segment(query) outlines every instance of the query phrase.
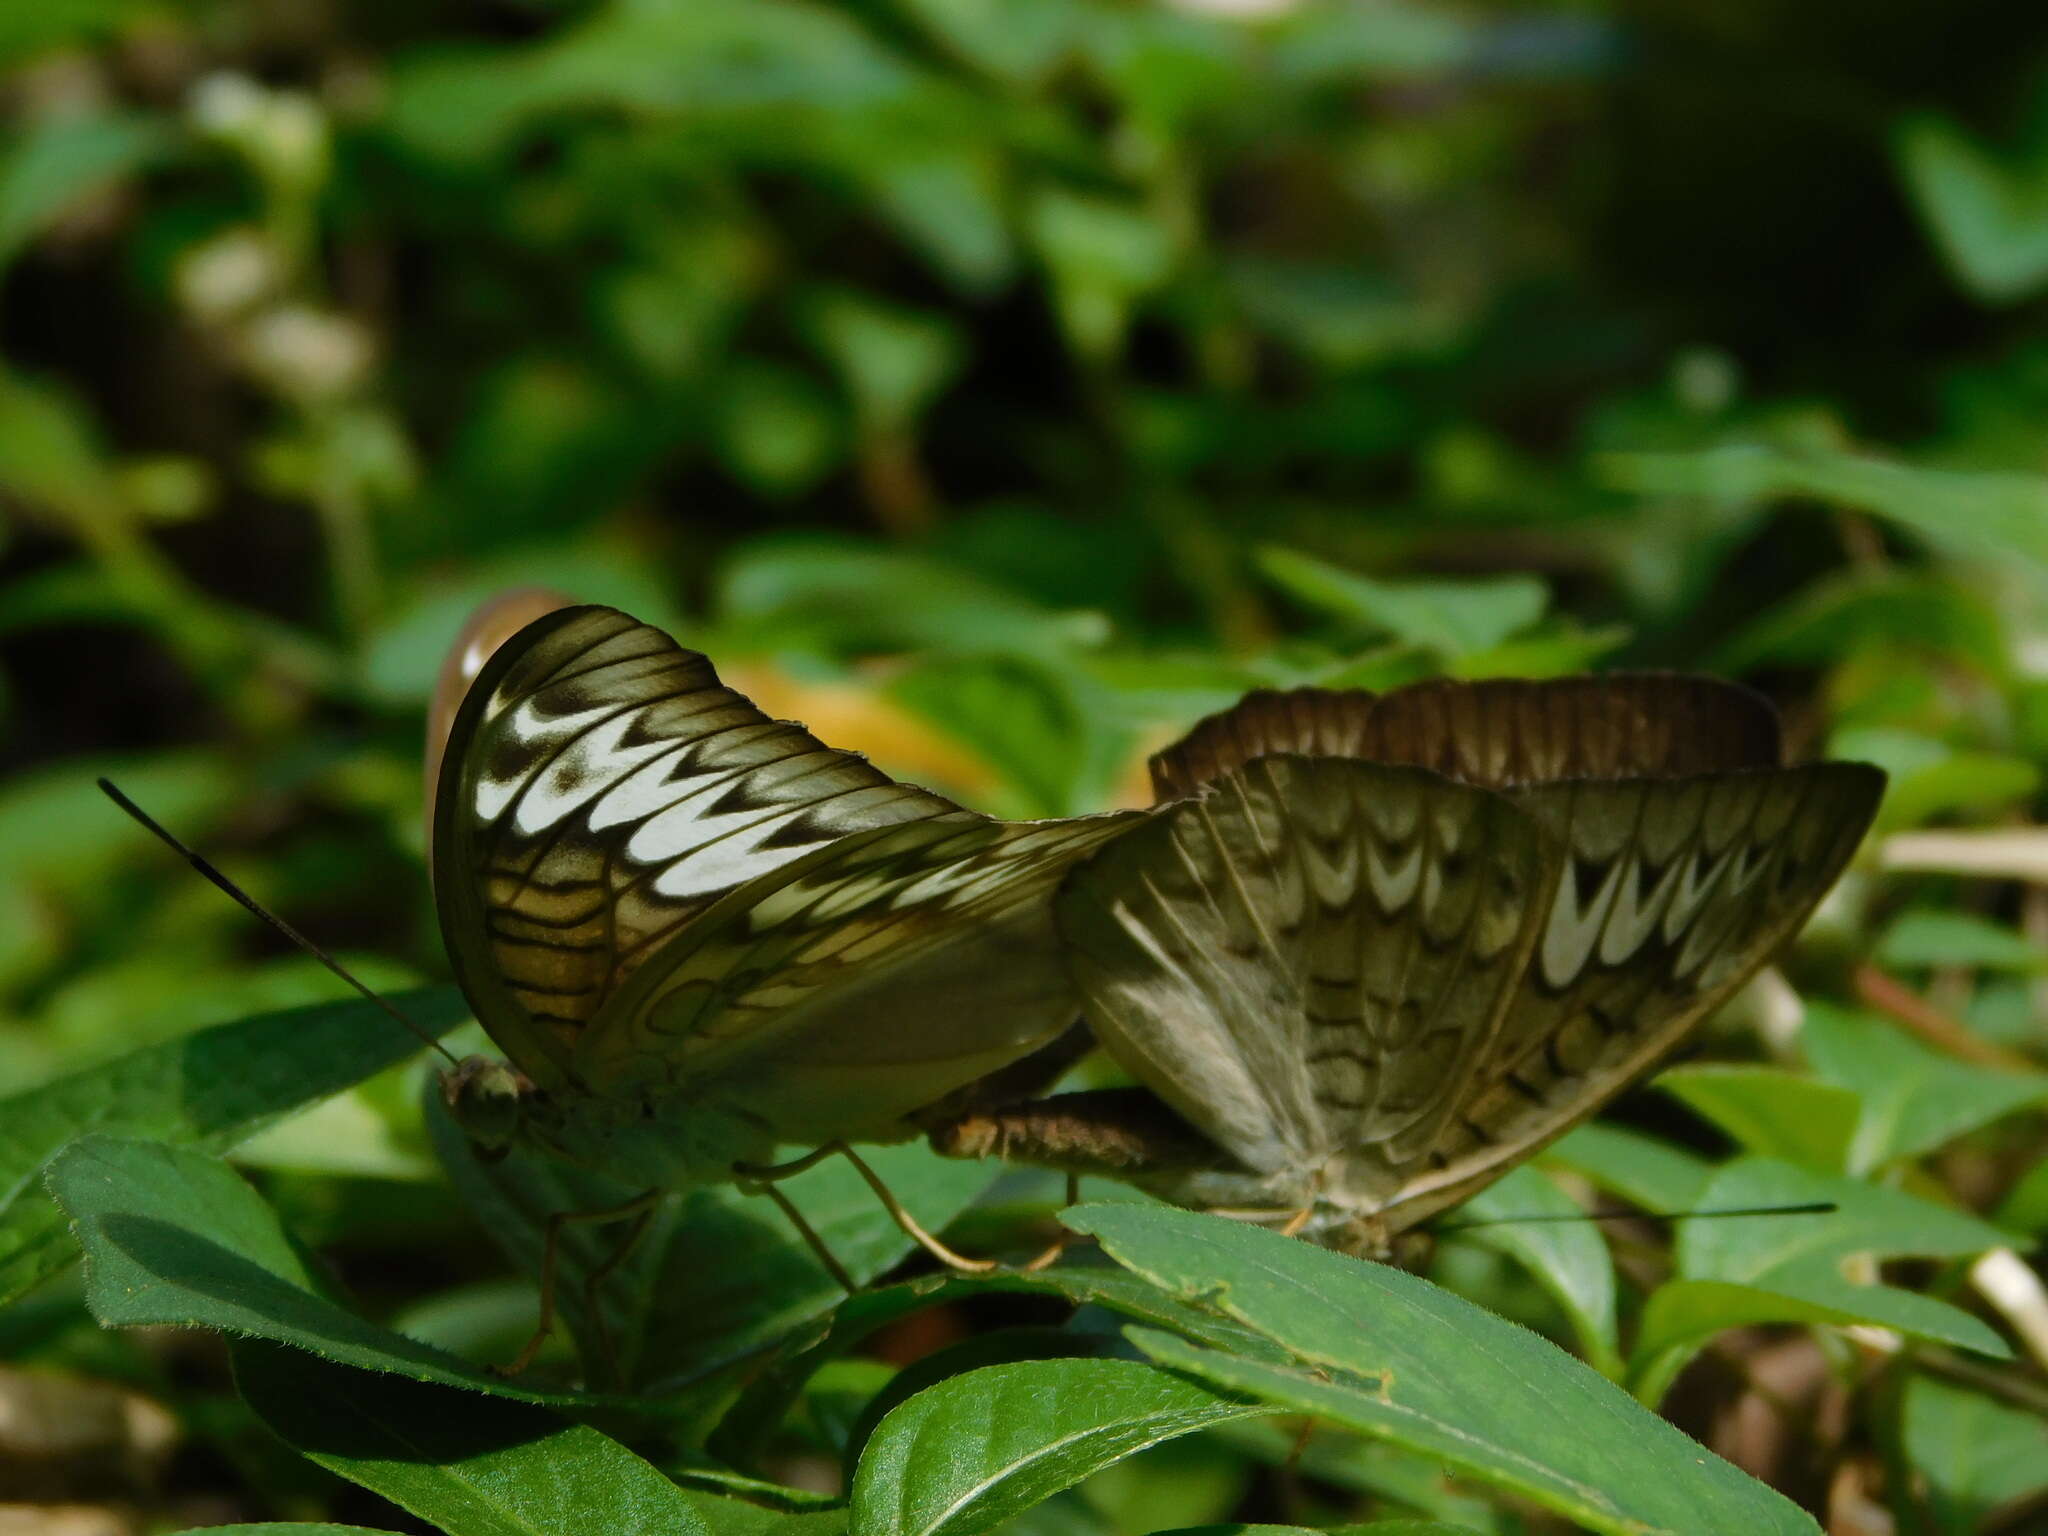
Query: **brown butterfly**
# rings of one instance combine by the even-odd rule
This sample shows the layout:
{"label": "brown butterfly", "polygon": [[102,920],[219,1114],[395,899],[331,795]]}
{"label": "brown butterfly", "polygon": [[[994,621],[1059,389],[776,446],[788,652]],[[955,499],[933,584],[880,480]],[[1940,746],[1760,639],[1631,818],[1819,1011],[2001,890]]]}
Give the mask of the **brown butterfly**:
{"label": "brown butterfly", "polygon": [[1540,681],[1428,682],[1377,697],[1361,692],[1259,692],[1204,722],[1151,762],[1160,810],[1066,875],[1054,913],[1089,1026],[1141,1088],[1077,1093],[953,1119],[932,1132],[935,1147],[957,1156],[995,1154],[1126,1179],[1181,1204],[1271,1211],[1334,1246],[1384,1256],[1397,1235],[1498,1179],[1640,1078],[1795,935],[1862,840],[1883,792],[1883,774],[1855,762],[1785,767],[1776,712],[1748,689],[1702,678],[1644,674]]}

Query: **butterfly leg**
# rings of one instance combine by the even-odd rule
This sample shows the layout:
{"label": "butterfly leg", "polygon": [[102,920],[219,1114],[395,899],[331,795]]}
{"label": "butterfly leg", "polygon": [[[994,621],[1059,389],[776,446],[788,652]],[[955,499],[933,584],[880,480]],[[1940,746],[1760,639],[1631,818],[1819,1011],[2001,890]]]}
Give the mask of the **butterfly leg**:
{"label": "butterfly leg", "polygon": [[893,1220],[906,1235],[947,1266],[963,1273],[974,1274],[990,1274],[1000,1267],[995,1260],[975,1259],[958,1253],[924,1229],[893,1194],[872,1168],[845,1143],[837,1143],[835,1149],[849,1161],[869,1185]]}
{"label": "butterfly leg", "polygon": [[[497,1374],[508,1377],[524,1373],[554,1329],[557,1312],[556,1296],[562,1232],[570,1225],[601,1224],[643,1216],[661,1196],[661,1188],[652,1188],[617,1207],[552,1213],[546,1222],[541,1273],[540,1317],[535,1331],[512,1362],[495,1369]],[[609,1259],[600,1273],[608,1273],[613,1264]]]}
{"label": "butterfly leg", "polygon": [[[1020,1273],[1035,1273],[1048,1268],[1060,1258],[1071,1241],[1072,1233],[1062,1226],[1056,1237],[1043,1251],[1018,1267]],[[1080,1174],[1068,1171],[1065,1176],[1065,1183],[1063,1207],[1070,1207],[1080,1202]]]}
{"label": "butterfly leg", "polygon": [[[737,1186],[744,1195],[766,1195],[775,1204],[834,1280],[851,1295],[859,1290],[859,1286],[796,1206],[780,1189],[774,1180],[743,1179]],[[817,1159],[813,1158],[797,1160],[808,1166]]]}
{"label": "butterfly leg", "polygon": [[599,1352],[603,1358],[613,1384],[622,1390],[626,1384],[614,1338],[604,1318],[600,1302],[600,1288],[623,1264],[637,1247],[651,1225],[655,1210],[655,1204],[651,1203],[633,1218],[629,1229],[612,1251],[585,1279],[582,1288],[585,1314],[595,1335]]}

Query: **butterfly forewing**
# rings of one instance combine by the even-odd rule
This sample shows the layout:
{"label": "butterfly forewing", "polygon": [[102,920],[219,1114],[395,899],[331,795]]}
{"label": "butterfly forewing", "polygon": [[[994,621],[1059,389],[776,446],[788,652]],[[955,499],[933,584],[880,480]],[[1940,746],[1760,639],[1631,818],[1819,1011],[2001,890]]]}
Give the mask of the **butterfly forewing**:
{"label": "butterfly forewing", "polygon": [[1841,873],[1876,813],[1883,775],[1861,764],[1821,764],[1678,779],[1544,784],[1515,792],[1515,799],[1569,850],[1543,932],[1517,996],[1433,1155],[1439,1168],[1416,1182],[1390,1217],[1397,1228],[1463,1197],[1584,1118],[1652,1066],[1791,937]]}
{"label": "butterfly forewing", "polygon": [[578,1075],[596,1091],[653,1095],[683,1088],[724,1096],[792,1141],[901,1134],[900,1117],[1048,1042],[1073,1023],[1079,1004],[1058,954],[1050,916],[1051,893],[1073,863],[1132,828],[1137,816],[1119,815],[1040,823],[1005,823],[959,813],[853,835],[726,898],[637,972],[578,1047]]}
{"label": "butterfly forewing", "polygon": [[[1277,1176],[1318,1174],[1385,1194],[1455,1108],[1456,1090],[1485,1050],[1538,930],[1555,854],[1535,824],[1497,796],[1416,771],[1334,758],[1264,757],[1226,775],[1204,796],[1175,805],[1075,873],[1056,909],[1094,1029],[1126,1067],[1250,1169]],[[1307,1195],[1281,1182],[1270,1191],[1281,1200]]]}
{"label": "butterfly forewing", "polygon": [[436,806],[433,882],[457,976],[494,1035],[530,1076],[558,1079],[574,1040],[633,972],[688,922],[730,892],[857,831],[963,813],[943,798],[891,780],[858,756],[825,747],[798,726],[772,720],[720,682],[707,658],[617,611],[583,606],[552,613],[524,629],[497,652],[472,686],[452,728]]}

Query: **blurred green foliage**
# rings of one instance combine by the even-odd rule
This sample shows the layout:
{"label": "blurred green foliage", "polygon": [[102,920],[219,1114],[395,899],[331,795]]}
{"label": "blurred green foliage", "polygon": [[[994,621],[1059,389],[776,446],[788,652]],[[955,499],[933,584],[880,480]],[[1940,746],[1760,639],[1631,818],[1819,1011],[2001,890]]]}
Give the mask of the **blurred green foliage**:
{"label": "blurred green foliage", "polygon": [[[1565,1341],[1703,1436],[1776,1381],[1777,1431],[1715,1442],[1813,1510],[1882,1501],[1907,1532],[2039,1519],[2043,1344],[1964,1277],[1971,1212],[2036,1238],[2048,1227],[2042,1112],[2048,861],[2020,829],[2040,817],[2048,735],[2048,28],[2025,0],[1472,0],[430,0],[48,0],[0,6],[0,1082],[5,1094],[203,1025],[332,996],[332,985],[151,846],[91,790],[106,772],[382,987],[443,976],[419,832],[420,721],[441,652],[476,599],[534,581],[670,626],[767,707],[992,812],[1038,817],[1142,800],[1144,752],[1249,688],[1672,665],[1741,674],[1785,705],[1798,751],[1875,760],[1893,776],[1878,837],[1787,968],[1799,990],[1752,994],[1699,1066],[1559,1149],[1556,1167],[1653,1207],[1819,1180],[1860,1192],[1876,1237],[1823,1268],[1695,1243],[1624,1246],[1618,1318],[1606,1251],[1547,1238],[1447,1243],[1437,1278]],[[243,1162],[375,1314],[477,1355],[518,1334],[530,1307],[433,1166],[408,1081],[389,1076],[249,1145]],[[1010,1528],[1095,1533],[1253,1517],[1317,1524],[1402,1513],[1496,1531],[1555,1528],[1371,1442],[1323,1433],[1290,1471],[1288,1435],[1248,1420],[1102,1471]],[[0,1321],[0,1354],[132,1385],[173,1406],[184,1450],[123,1495],[150,1520],[403,1517],[259,1437],[204,1348],[101,1338],[61,1280]],[[813,1479],[892,1362],[1006,1317],[971,1311],[814,1377],[774,1466]],[[1816,1319],[1889,1326],[1892,1353],[1755,1331],[1685,1367],[1720,1327]],[[1848,1006],[1860,963],[1907,992],[1922,1040],[1867,1006]],[[2034,1352],[2025,1367],[1962,1358],[1988,1336]]]}

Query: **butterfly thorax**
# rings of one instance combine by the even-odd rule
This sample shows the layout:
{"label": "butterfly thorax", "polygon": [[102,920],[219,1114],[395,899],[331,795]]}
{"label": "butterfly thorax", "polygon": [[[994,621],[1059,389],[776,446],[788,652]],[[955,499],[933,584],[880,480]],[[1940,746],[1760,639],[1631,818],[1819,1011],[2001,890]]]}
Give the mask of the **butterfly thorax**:
{"label": "butterfly thorax", "polygon": [[596,1095],[571,1089],[543,1090],[506,1063],[471,1056],[441,1078],[444,1103],[468,1139],[485,1157],[501,1157],[515,1145],[532,1146],[571,1164],[630,1183],[675,1188],[728,1180],[734,1164],[772,1161],[777,1139],[763,1122],[736,1109],[705,1102],[680,1107],[633,1095]]}

